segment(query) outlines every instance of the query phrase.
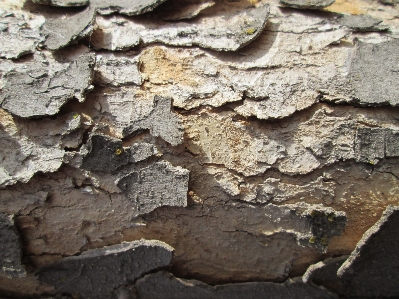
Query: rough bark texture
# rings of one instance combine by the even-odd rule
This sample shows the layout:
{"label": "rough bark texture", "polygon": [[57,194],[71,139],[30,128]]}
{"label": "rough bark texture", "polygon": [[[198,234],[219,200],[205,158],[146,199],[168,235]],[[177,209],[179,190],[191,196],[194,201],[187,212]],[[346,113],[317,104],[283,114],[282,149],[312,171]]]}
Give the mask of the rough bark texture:
{"label": "rough bark texture", "polygon": [[399,13],[396,0],[356,0],[295,1],[291,0],[151,0],[129,1],[87,0],[7,0],[0,3],[0,297],[9,298],[280,298],[397,297],[398,266],[399,146]]}

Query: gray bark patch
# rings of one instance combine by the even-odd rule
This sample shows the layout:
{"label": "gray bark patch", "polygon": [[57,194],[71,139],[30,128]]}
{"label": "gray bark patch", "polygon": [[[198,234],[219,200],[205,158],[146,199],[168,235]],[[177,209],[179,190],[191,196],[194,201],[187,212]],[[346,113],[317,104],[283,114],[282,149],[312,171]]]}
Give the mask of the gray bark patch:
{"label": "gray bark patch", "polygon": [[46,37],[45,45],[51,50],[58,50],[82,38],[91,34],[93,30],[93,26],[95,18],[95,9],[91,7],[88,7],[83,10],[69,9],[71,10],[53,8],[42,12],[47,20],[43,26],[42,32]]}
{"label": "gray bark patch", "polygon": [[140,214],[148,213],[161,206],[179,206],[183,207],[187,206],[187,195],[188,189],[189,171],[180,167],[173,167],[169,162],[157,162],[145,168],[134,171],[120,179],[117,184],[129,200],[137,204],[137,208]]}
{"label": "gray bark patch", "polygon": [[341,279],[343,283],[343,293],[348,297],[395,297],[399,296],[398,282],[399,280],[399,254],[398,250],[399,246],[398,230],[399,224],[399,207],[389,206],[384,212],[380,220],[365,233],[350,256],[338,270],[337,274]]}
{"label": "gray bark patch", "polygon": [[26,64],[23,68],[12,69],[3,74],[4,87],[0,96],[0,107],[15,115],[22,117],[30,117],[52,115],[58,113],[60,108],[67,102],[74,97],[84,102],[85,95],[91,88],[95,58],[94,54],[83,54],[72,61],[60,63],[56,61],[44,59],[40,61],[39,58],[30,64]]}
{"label": "gray bark patch", "polygon": [[97,28],[92,35],[91,42],[96,49],[121,50],[133,47],[140,43],[147,44],[159,42],[169,45],[178,46],[188,46],[197,45],[204,48],[208,48],[220,51],[234,51],[248,44],[259,36],[266,24],[267,19],[269,15],[269,5],[265,4],[258,7],[249,6],[244,9],[239,10],[225,11],[223,5],[218,5],[213,8],[216,10],[206,15],[204,14],[195,19],[190,22],[163,22],[162,20],[144,16],[139,18],[126,18],[122,16],[115,16],[111,18],[97,18]]}
{"label": "gray bark patch", "polygon": [[356,49],[354,58],[351,63],[350,80],[353,89],[355,101],[362,105],[368,105],[372,106],[386,104],[394,106],[399,105],[399,89],[397,83],[399,79],[399,51],[397,50],[399,46],[399,40],[394,39],[390,41],[375,44],[373,43],[358,42]]}
{"label": "gray bark patch", "polygon": [[380,160],[386,157],[399,157],[399,131],[386,128],[378,128],[358,127],[357,129],[355,141],[355,156],[357,161],[359,161],[371,164],[376,164]]}
{"label": "gray bark patch", "polygon": [[57,291],[71,294],[76,294],[84,298],[109,299],[114,295],[114,289],[127,283],[131,283],[145,273],[158,268],[166,266],[169,264],[172,258],[173,248],[166,244],[160,241],[150,240],[141,240],[128,243],[125,242],[121,244],[87,251],[78,256],[74,256],[65,258],[50,266],[42,269],[38,273],[38,278],[43,282],[53,285]]}
{"label": "gray bark patch", "polygon": [[139,119],[129,126],[123,129],[123,136],[128,136],[140,131],[144,130],[149,129],[151,134],[154,136],[160,137],[171,144],[175,146],[183,142],[183,128],[180,117],[171,111],[172,101],[173,99],[159,96],[155,96],[153,101],[154,105],[152,111],[148,115],[141,119]]}
{"label": "gray bark patch", "polygon": [[321,285],[325,287],[330,290],[332,290],[336,293],[341,293],[342,283],[337,276],[337,271],[342,265],[348,257],[348,255],[338,257],[334,258],[329,258],[316,264],[310,266],[307,270],[302,277],[303,282],[315,285]]}
{"label": "gray bark patch", "polygon": [[34,3],[41,4],[50,5],[55,6],[68,7],[85,6],[89,4],[89,0],[33,0]]}
{"label": "gray bark patch", "polygon": [[280,0],[280,3],[286,6],[301,9],[321,9],[330,5],[334,3],[336,1],[334,0]]}
{"label": "gray bark patch", "polygon": [[1,213],[0,214],[0,273],[10,278],[20,278],[26,276],[26,272],[24,268],[21,263],[21,257],[22,253],[21,251],[19,237],[16,232],[13,215],[8,215]]}
{"label": "gray bark patch", "polygon": [[100,134],[92,134],[89,139],[86,147],[88,152],[83,158],[82,163],[82,168],[92,171],[107,172],[112,172],[121,166],[127,164],[129,161],[129,153],[124,150],[122,146],[122,142],[120,139],[114,138]]}
{"label": "gray bark patch", "polygon": [[0,58],[16,59],[26,54],[33,53],[38,45],[44,40],[44,36],[41,35],[38,28],[32,28],[24,15],[18,15],[11,12],[4,11],[0,9]]}
{"label": "gray bark patch", "polygon": [[135,15],[139,15],[152,10],[156,7],[167,0],[137,0],[133,1],[129,0],[119,0],[115,1],[115,0],[111,1],[107,0],[90,0],[90,5],[95,8],[98,13],[103,14],[111,14],[115,12],[126,15],[131,16]]}
{"label": "gray bark patch", "polygon": [[381,26],[377,26],[383,21],[372,17],[368,15],[342,15],[344,16],[339,17],[337,21],[338,24],[348,27],[355,31],[365,32],[368,31],[381,31],[386,30],[389,28]]}

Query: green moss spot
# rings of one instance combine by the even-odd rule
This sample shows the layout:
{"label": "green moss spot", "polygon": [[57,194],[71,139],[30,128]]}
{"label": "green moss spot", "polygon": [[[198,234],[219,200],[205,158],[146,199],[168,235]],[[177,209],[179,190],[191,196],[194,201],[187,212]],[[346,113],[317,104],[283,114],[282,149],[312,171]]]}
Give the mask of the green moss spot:
{"label": "green moss spot", "polygon": [[336,219],[335,218],[334,214],[331,214],[327,217],[328,221],[332,222]]}
{"label": "green moss spot", "polygon": [[248,35],[252,35],[258,30],[256,28],[249,28],[246,30],[246,34]]}
{"label": "green moss spot", "polygon": [[73,118],[76,119],[79,117],[79,114],[75,112],[73,114]]}
{"label": "green moss spot", "polygon": [[310,239],[309,237],[309,242],[310,244],[314,244],[316,242],[316,238],[315,237],[311,237]]}

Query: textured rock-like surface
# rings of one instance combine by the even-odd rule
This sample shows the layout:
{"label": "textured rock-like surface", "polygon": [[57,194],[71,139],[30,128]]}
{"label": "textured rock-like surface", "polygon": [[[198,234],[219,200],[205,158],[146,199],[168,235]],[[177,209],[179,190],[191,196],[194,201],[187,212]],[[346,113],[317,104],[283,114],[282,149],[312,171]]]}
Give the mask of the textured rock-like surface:
{"label": "textured rock-like surface", "polygon": [[141,70],[144,76],[148,81],[146,85],[150,93],[156,93],[167,92],[173,99],[173,106],[189,110],[204,105],[210,105],[215,107],[219,107],[228,102],[242,101],[243,91],[235,89],[228,85],[223,77],[218,74],[221,69],[225,67],[217,60],[205,55],[205,52],[199,49],[188,49],[183,52],[177,49],[156,46],[145,49],[140,56]]}
{"label": "textured rock-like surface", "polygon": [[338,24],[349,27],[356,31],[375,31],[387,29],[387,28],[382,27],[378,27],[378,26],[382,21],[383,20],[376,19],[368,15],[344,15],[338,19]]}
{"label": "textured rock-like surface", "polygon": [[89,4],[89,0],[33,0],[34,3],[50,5],[57,6],[66,7],[85,6]]}
{"label": "textured rock-like surface", "polygon": [[[343,83],[343,87],[336,87],[324,92],[328,94],[326,100],[332,101],[337,103],[346,102],[364,106],[372,106],[385,105],[398,106],[398,91],[395,84],[398,74],[394,66],[399,63],[399,57],[396,50],[399,44],[397,39],[381,40],[374,42],[361,41],[357,42],[352,55],[347,81]],[[348,95],[344,96],[345,92]]]}
{"label": "textured rock-like surface", "polygon": [[34,3],[50,5],[64,7],[68,7],[85,6],[89,5],[93,8],[93,12],[95,11],[101,14],[111,14],[116,12],[122,14],[129,15],[129,16],[142,14],[152,10],[166,0],[142,0],[134,1],[124,0],[120,1],[104,0],[33,0]]}
{"label": "textured rock-like surface", "polygon": [[168,97],[159,96],[146,93],[139,88],[132,88],[130,87],[110,92],[107,88],[102,92],[88,94],[90,101],[95,103],[94,109],[91,110],[92,117],[104,124],[112,126],[115,135],[120,138],[123,138],[138,134],[145,130],[149,130],[153,136],[159,137],[173,145],[182,144],[184,131],[181,117],[172,110],[172,99]]}
{"label": "textured rock-like surface", "polygon": [[129,200],[137,204],[138,208],[140,214],[148,213],[161,206],[187,206],[187,195],[188,189],[189,171],[180,167],[173,167],[170,163],[164,162],[157,162],[150,166],[131,173],[119,180],[117,184],[120,189],[125,193]]}
{"label": "textured rock-like surface", "polygon": [[[136,206],[115,190],[109,189],[106,183],[100,178],[87,176],[85,172],[81,173],[71,168],[64,168],[65,172],[58,172],[42,175],[36,175],[26,184],[22,187],[18,184],[11,190],[1,190],[2,196],[1,212],[19,214],[16,218],[18,227],[24,237],[25,252],[32,257],[36,265],[47,265],[63,256],[77,255],[89,242],[99,244],[98,248],[109,244],[102,243],[102,238],[106,237],[118,236],[122,227],[132,225],[132,219],[136,218],[138,214]],[[117,190],[113,178],[112,183]],[[41,256],[41,252],[49,253]],[[59,234],[60,229],[63,233]]]}
{"label": "textured rock-like surface", "polygon": [[398,105],[399,91],[396,87],[395,83],[399,75],[395,68],[399,61],[399,53],[396,51],[399,45],[399,40],[391,40],[393,41],[383,42],[378,44],[366,43],[361,42],[357,44],[355,55],[351,65],[351,79],[354,91],[354,97],[359,104],[372,105],[389,104],[393,106]]}
{"label": "textured rock-like surface", "polygon": [[83,53],[81,56],[66,58],[65,61],[58,61],[52,55],[37,55],[32,63],[28,63],[23,67],[18,64],[13,65],[10,69],[4,72],[2,77],[3,85],[2,93],[0,95],[0,107],[15,115],[22,117],[29,117],[51,115],[58,113],[61,107],[72,98],[76,98],[80,101],[84,101],[85,95],[92,87],[91,83],[92,81],[95,58],[93,54]]}
{"label": "textured rock-like surface", "polygon": [[0,58],[15,59],[23,55],[34,52],[36,48],[45,38],[39,33],[39,25],[29,21],[25,15],[3,10],[0,8]]}
{"label": "textured rock-like surface", "polygon": [[[150,220],[146,226],[137,226],[125,230],[124,235],[128,238],[139,238],[144,235],[156,236],[161,228],[168,232],[161,239],[176,248],[175,257],[172,263],[173,270],[180,275],[190,276],[205,281],[214,282],[213,277],[217,276],[219,282],[239,281],[256,280],[262,280],[285,281],[294,263],[302,259],[308,260],[318,256],[317,247],[321,251],[325,248],[328,237],[321,244],[319,239],[313,233],[317,231],[322,232],[327,235],[334,232],[338,234],[346,219],[341,213],[332,211],[319,206],[299,205],[279,206],[273,205],[257,206],[240,203],[224,204],[209,200],[203,207],[195,206],[188,210],[160,209],[148,216]],[[320,219],[324,219],[328,222],[329,213],[336,216],[335,220],[331,222],[332,226],[324,225],[315,218],[309,217],[312,210],[325,212]],[[188,236],[197,236],[193,240]]]}
{"label": "textured rock-like surface", "polygon": [[[246,45],[256,38],[262,31],[266,24],[270,9],[268,4],[260,3],[256,7],[248,3],[239,3],[229,2],[225,4],[221,2],[210,9],[209,14],[204,14],[190,23],[180,22],[175,23],[165,22],[144,16],[140,18],[128,19],[121,16],[117,16],[110,18],[98,17],[96,21],[98,28],[91,37],[91,41],[94,47],[98,49],[119,50],[130,48],[135,46],[140,43],[147,44],[161,42],[168,45],[179,46],[187,46],[196,45],[221,51],[234,51]],[[231,6],[227,12],[226,5]]]}
{"label": "textured rock-like surface", "polygon": [[171,111],[171,100],[173,99],[159,96],[155,96],[153,102],[153,106],[151,111],[148,115],[143,118],[139,119],[123,129],[123,135],[128,136],[140,131],[148,129],[153,136],[160,137],[172,145],[177,145],[183,142],[183,130],[179,116],[175,114]]}
{"label": "textured rock-like surface", "polygon": [[381,128],[375,128],[359,127],[356,132],[355,149],[356,155],[357,160],[368,163],[373,164],[380,159],[384,158],[385,154],[385,129]]}
{"label": "textured rock-like surface", "polygon": [[18,278],[26,276],[26,272],[21,262],[21,258],[22,254],[20,246],[20,242],[19,237],[16,232],[16,228],[14,224],[14,216],[0,213],[0,240],[1,238],[0,247],[0,275],[5,275],[10,278]]}
{"label": "textured rock-like surface", "polygon": [[[383,119],[376,114],[371,114],[364,110],[361,114],[350,116],[342,117],[343,108],[324,107],[313,111],[312,115],[297,121],[299,122],[287,121],[277,125],[269,124],[262,124],[237,117],[231,112],[213,113],[208,110],[204,110],[198,115],[191,115],[186,118],[185,123],[186,132],[190,138],[187,149],[196,155],[200,155],[204,163],[223,165],[228,169],[239,172],[246,176],[260,174],[273,167],[286,174],[302,174],[309,173],[319,168],[336,162],[352,159],[373,164],[386,156],[384,148],[386,133],[396,136],[397,128],[393,129],[382,127]],[[389,151],[394,153],[397,145],[396,137],[389,139]],[[381,123],[374,128],[365,128],[363,121],[371,125]],[[314,136],[316,127],[320,128]]]}
{"label": "textured rock-like surface", "polygon": [[194,280],[178,279],[171,274],[166,272],[158,272],[158,273],[147,275],[136,282],[134,289],[137,292],[135,298],[140,299],[155,298],[187,298],[191,299],[198,298],[208,298],[212,299],[221,298],[265,298],[269,299],[286,298],[337,298],[339,297],[321,289],[309,286],[299,281],[291,280],[281,284],[269,282],[255,282],[231,284],[213,286]]}
{"label": "textured rock-like surface", "polygon": [[[293,265],[298,259],[313,260],[317,254],[316,248],[322,251],[332,234],[339,234],[345,219],[341,213],[317,206],[290,205],[286,206],[267,205],[263,208],[247,204],[226,204],[214,202],[203,206],[199,205],[192,206],[188,209],[175,207],[161,207],[143,218],[131,221],[140,214],[135,203],[125,199],[123,195],[110,191],[103,190],[107,185],[102,181],[95,182],[95,177],[91,178],[91,184],[88,176],[81,177],[74,171],[64,169],[68,175],[59,173],[51,174],[51,180],[43,176],[36,176],[25,186],[32,195],[23,198],[20,194],[28,194],[28,190],[16,192],[3,192],[3,198],[8,204],[1,208],[7,212],[22,211],[18,221],[19,227],[24,236],[25,251],[37,265],[45,265],[63,255],[73,255],[80,252],[82,248],[91,248],[95,243],[97,247],[119,240],[139,239],[143,236],[158,238],[178,249],[173,263],[177,272],[189,274],[207,281],[213,281],[216,275],[220,281],[231,281],[231,276],[240,281],[255,279],[284,281]],[[33,195],[38,196],[40,191],[43,197],[33,201]],[[214,189],[207,191],[214,195],[219,194]],[[11,204],[14,198],[18,198],[17,203]],[[227,252],[226,259],[219,258]],[[317,216],[317,211],[324,212]],[[63,234],[58,234],[62,228]],[[50,253],[42,255],[43,251]],[[324,235],[324,239],[317,237]],[[170,190],[170,186],[165,191]]]}
{"label": "textured rock-like surface", "polygon": [[40,270],[38,276],[41,281],[54,285],[57,291],[72,294],[77,294],[85,298],[110,298],[115,295],[114,290],[118,287],[126,284],[131,283],[145,273],[161,267],[167,266],[171,261],[173,252],[173,248],[163,242],[151,240],[141,240],[138,241],[91,250],[85,252],[78,256],[70,257],[61,260],[55,264]]}
{"label": "textured rock-like surface", "polygon": [[399,207],[389,206],[384,212],[380,220],[365,233],[353,252],[338,270],[337,274],[343,283],[343,292],[345,296],[356,297],[394,297],[399,295],[399,291],[397,287],[397,282],[399,278],[398,253],[399,242],[397,237],[399,218]]}
{"label": "textured rock-like surface", "polygon": [[95,74],[94,82],[101,85],[109,85],[113,86],[128,85],[134,84],[135,85],[141,85],[143,80],[141,74],[139,70],[139,62],[137,57],[126,57],[117,53],[102,53],[96,56]]}
{"label": "textured rock-like surface", "polygon": [[77,165],[81,166],[84,169],[94,172],[107,173],[111,173],[130,162],[135,163],[146,160],[148,158],[157,154],[158,152],[156,147],[152,144],[144,142],[135,143],[128,147],[123,147],[122,142],[120,139],[115,138],[98,133],[94,133],[89,137],[88,141],[77,155],[73,157],[74,160],[79,161]]}
{"label": "textured rock-like surface", "polygon": [[43,173],[56,171],[61,166],[65,152],[64,148],[69,146],[76,147],[80,144],[82,137],[82,133],[79,129],[81,126],[81,118],[79,114],[75,113],[62,116],[54,120],[47,119],[36,121],[31,121],[14,118],[4,110],[0,109],[0,157],[2,162],[0,168],[0,187],[14,184],[19,181],[26,182],[37,172]]}
{"label": "textured rock-like surface", "polygon": [[95,19],[95,8],[90,6],[82,10],[71,9],[69,12],[64,9],[55,9],[44,12],[46,19],[46,21],[42,28],[42,34],[46,35],[45,46],[51,50],[58,50],[92,33]]}
{"label": "textured rock-like surface", "polygon": [[[71,296],[37,280],[32,272],[69,256],[77,256],[88,250],[140,239],[158,239],[174,247],[176,252],[168,269],[177,277],[195,279],[214,285],[253,281],[285,282],[288,277],[302,276],[310,266],[328,258],[350,254],[362,236],[380,217],[388,204],[399,206],[399,130],[398,109],[395,105],[396,43],[399,33],[399,13],[395,7],[365,0],[338,0],[321,11],[286,8],[278,1],[214,1],[170,0],[140,16],[121,16],[122,11],[110,16],[96,16],[99,26],[93,36],[81,37],[90,33],[95,6],[90,14],[82,7],[58,7],[34,4],[28,0],[0,1],[0,8],[13,13],[34,31],[53,18],[67,22],[70,15],[75,22],[53,30],[54,36],[67,26],[72,30],[67,36],[49,37],[63,49],[50,53],[38,44],[32,55],[0,60],[0,96],[4,92],[9,72],[24,72],[33,65],[45,66],[52,76],[82,55],[96,55],[94,90],[86,95],[85,101],[69,100],[49,119],[21,118],[2,109],[0,131],[2,179],[0,194],[0,212],[14,216],[27,266],[27,277],[15,279],[0,276],[0,296],[29,298]],[[241,26],[246,45],[234,51],[215,51],[200,45],[188,46],[198,27],[206,36],[217,30],[233,38]],[[156,32],[161,41],[142,42],[130,51],[98,51],[93,46],[97,38],[114,38],[115,43],[137,45],[137,35],[127,30],[134,27],[143,35]],[[262,32],[254,30],[264,23],[264,17],[245,19],[249,12],[261,12],[266,3],[271,9]],[[316,281],[314,273],[312,281],[342,295],[341,285],[333,280]],[[118,287],[108,297],[126,297],[133,284]],[[231,47],[231,42],[216,36],[206,41],[216,47]],[[368,97],[362,86],[376,86],[381,96]],[[328,276],[329,263],[311,272]],[[125,177],[132,188],[123,190],[116,184]],[[112,33],[102,36],[105,23],[112,24]],[[172,178],[183,172],[188,174],[175,185]],[[102,13],[114,11],[109,1]],[[15,108],[26,108],[18,103]]]}
{"label": "textured rock-like surface", "polygon": [[82,168],[92,171],[105,172],[112,172],[121,166],[127,164],[129,161],[129,154],[123,149],[121,140],[103,135],[99,134],[92,134],[87,143],[87,154],[84,155],[82,162]]}
{"label": "textured rock-like surface", "polygon": [[150,157],[155,155],[159,153],[158,152],[157,148],[153,144],[144,142],[139,142],[141,143],[135,143],[131,146],[129,150],[130,152],[130,156],[129,161],[135,163],[135,162],[139,162],[145,160]]}
{"label": "textured rock-like surface", "polygon": [[116,12],[130,16],[134,15],[138,15],[152,10],[166,0],[139,0],[135,1],[125,0],[120,0],[116,1],[112,0],[90,0],[90,5],[95,8],[98,13],[103,14],[110,14]]}
{"label": "textured rock-like surface", "polygon": [[304,274],[302,278],[303,282],[312,284],[317,285],[321,285],[331,290],[338,291],[338,293],[343,293],[339,290],[342,288],[342,283],[337,276],[337,272],[338,270],[346,260],[349,257],[346,255],[334,258],[329,258],[316,264],[310,266]]}
{"label": "textured rock-like surface", "polygon": [[280,3],[286,6],[295,8],[304,9],[320,9],[328,6],[334,3],[336,1],[334,0],[286,0],[280,0]]}
{"label": "textured rock-like surface", "polygon": [[355,145],[356,159],[360,161],[368,163],[373,164],[377,162],[385,157],[396,157],[399,151],[399,131],[396,129],[382,128],[378,128],[358,127],[356,133]]}
{"label": "textured rock-like surface", "polygon": [[213,0],[203,0],[199,1],[193,0],[169,0],[165,5],[161,6],[159,10],[161,18],[166,21],[171,21],[184,20],[193,18],[197,16],[204,10],[215,5],[217,3]]}

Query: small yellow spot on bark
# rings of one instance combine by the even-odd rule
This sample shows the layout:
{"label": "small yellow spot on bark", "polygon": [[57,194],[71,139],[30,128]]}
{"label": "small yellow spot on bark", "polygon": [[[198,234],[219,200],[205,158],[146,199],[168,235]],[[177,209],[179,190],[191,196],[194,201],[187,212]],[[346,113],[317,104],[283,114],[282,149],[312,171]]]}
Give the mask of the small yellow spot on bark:
{"label": "small yellow spot on bark", "polygon": [[115,154],[118,155],[122,154],[123,150],[123,149],[118,148],[117,150],[116,148]]}
{"label": "small yellow spot on bark", "polygon": [[249,35],[253,35],[256,31],[256,29],[254,28],[249,28],[246,30],[246,34]]}

